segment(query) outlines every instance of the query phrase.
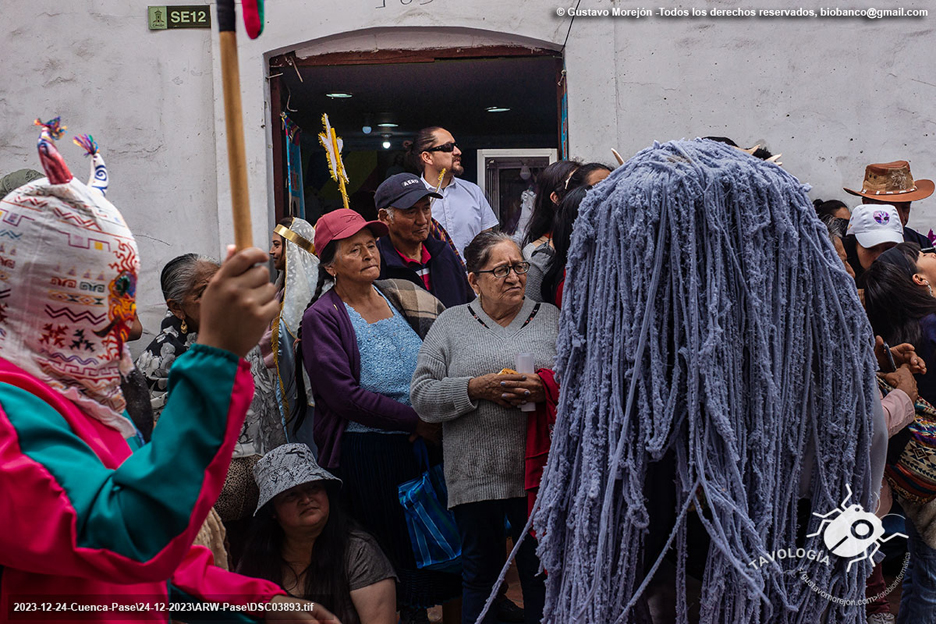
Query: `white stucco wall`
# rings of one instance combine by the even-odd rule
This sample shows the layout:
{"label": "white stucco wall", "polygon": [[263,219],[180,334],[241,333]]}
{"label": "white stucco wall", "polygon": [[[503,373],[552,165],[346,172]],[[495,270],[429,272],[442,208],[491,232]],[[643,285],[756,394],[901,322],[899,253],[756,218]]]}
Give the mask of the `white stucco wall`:
{"label": "white stucco wall", "polygon": [[[783,153],[784,167],[815,188],[812,196],[858,202],[841,191],[841,185],[860,185],[865,163],[909,158],[916,177],[936,177],[935,119],[931,102],[936,93],[936,57],[933,53],[935,15],[920,19],[700,19],[557,17],[556,8],[576,5],[572,0],[365,0],[344,0],[340,3],[278,0],[266,2],[266,32],[253,42],[240,32],[239,50],[255,243],[265,245],[273,218],[271,132],[279,127],[269,118],[268,57],[293,49],[301,56],[348,50],[415,47],[459,47],[511,43],[565,50],[569,95],[570,148],[573,157],[611,162],[610,148],[616,147],[626,158],[654,141],[716,134]],[[32,119],[60,114],[73,133],[92,133],[101,145],[112,175],[111,199],[122,210],[138,238],[143,266],[139,291],[143,321],[149,332],[157,330],[162,307],[157,270],[171,257],[190,250],[218,255],[232,237],[217,35],[209,30],[147,31],[145,5],[117,0],[4,0],[0,40],[0,174],[24,167],[39,168]],[[936,224],[936,198],[916,203],[911,222],[924,232]],[[75,172],[84,177],[86,164],[70,141],[59,145]],[[637,7],[636,1],[582,0],[578,8]],[[745,8],[782,8],[789,0],[749,0]],[[737,1],[715,0],[681,7],[733,8]],[[901,0],[904,8],[929,8],[923,0]],[[678,3],[653,3],[674,8]]]}
{"label": "white stucco wall", "polygon": [[[934,55],[936,8],[931,2],[911,0],[876,4],[880,8],[930,8],[930,17],[915,19],[810,18],[698,19],[650,19],[575,18],[565,55],[569,79],[570,142],[572,155],[607,160],[613,136],[625,159],[655,141],[711,135],[732,137],[741,145],[766,144],[773,153],[783,152],[783,167],[813,187],[812,198],[839,198],[854,206],[861,200],[842,191],[843,186],[859,189],[867,163],[909,159],[915,177],[936,179],[936,106],[936,59]],[[858,3],[801,3],[779,0],[716,1],[712,2],[642,3],[646,7],[721,8],[818,8],[822,6],[862,8]],[[910,224],[925,233],[936,226],[936,196],[914,204]],[[583,0],[580,8],[636,7],[641,3]]]}

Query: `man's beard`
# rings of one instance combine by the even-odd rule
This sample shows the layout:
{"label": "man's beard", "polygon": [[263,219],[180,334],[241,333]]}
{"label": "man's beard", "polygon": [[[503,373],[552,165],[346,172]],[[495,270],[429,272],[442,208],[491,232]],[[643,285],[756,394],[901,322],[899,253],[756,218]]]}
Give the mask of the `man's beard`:
{"label": "man's beard", "polygon": [[453,175],[460,175],[464,173],[464,168],[460,161],[458,162],[453,162],[452,169]]}

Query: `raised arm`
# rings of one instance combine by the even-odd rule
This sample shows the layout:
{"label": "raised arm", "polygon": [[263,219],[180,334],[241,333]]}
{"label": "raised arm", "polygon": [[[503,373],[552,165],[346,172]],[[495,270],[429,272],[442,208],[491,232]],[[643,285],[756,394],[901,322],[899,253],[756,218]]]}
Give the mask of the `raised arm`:
{"label": "raised arm", "polygon": [[0,391],[0,517],[6,518],[0,536],[0,564],[38,573],[95,578],[120,578],[129,583],[168,579],[184,557],[222,487],[230,459],[254,387],[247,363],[228,352],[197,345],[175,363],[170,376],[170,399],[151,442],[119,464],[108,468],[88,444],[107,446],[124,442],[117,433],[79,414],[69,420],[68,401],[26,373],[5,372]]}

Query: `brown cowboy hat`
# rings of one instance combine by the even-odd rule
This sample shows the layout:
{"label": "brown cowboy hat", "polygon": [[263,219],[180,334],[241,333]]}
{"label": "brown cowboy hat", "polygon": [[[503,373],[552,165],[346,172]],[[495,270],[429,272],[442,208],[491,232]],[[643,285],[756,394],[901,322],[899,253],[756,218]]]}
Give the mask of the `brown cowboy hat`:
{"label": "brown cowboy hat", "polygon": [[924,199],[933,194],[935,185],[931,180],[913,180],[908,161],[895,161],[887,163],[875,163],[867,166],[861,191],[844,188],[845,191],[853,195],[879,200],[894,202],[910,202]]}

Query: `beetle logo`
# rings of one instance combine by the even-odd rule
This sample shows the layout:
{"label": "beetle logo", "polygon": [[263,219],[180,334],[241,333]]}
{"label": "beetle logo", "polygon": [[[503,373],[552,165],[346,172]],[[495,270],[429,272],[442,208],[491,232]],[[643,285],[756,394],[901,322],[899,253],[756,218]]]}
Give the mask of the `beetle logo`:
{"label": "beetle logo", "polygon": [[[868,512],[859,504],[847,504],[852,495],[851,487],[846,483],[847,495],[839,507],[825,514],[813,513],[813,515],[823,519],[817,531],[806,536],[812,537],[822,534],[823,540],[828,550],[838,557],[851,559],[846,569],[847,573],[855,562],[872,558],[877,553],[882,543],[899,536],[907,538],[903,533],[896,533],[883,539],[884,530],[882,520],[872,513]],[[868,547],[872,547],[869,553]]]}

